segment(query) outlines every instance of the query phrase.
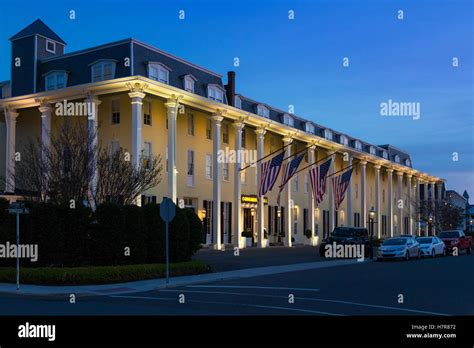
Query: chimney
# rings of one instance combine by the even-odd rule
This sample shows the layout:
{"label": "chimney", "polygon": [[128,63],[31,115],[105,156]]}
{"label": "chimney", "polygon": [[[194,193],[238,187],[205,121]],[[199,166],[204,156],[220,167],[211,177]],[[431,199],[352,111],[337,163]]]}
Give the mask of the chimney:
{"label": "chimney", "polygon": [[228,75],[227,83],[226,88],[226,94],[228,102],[229,105],[234,106],[235,100],[235,72],[233,71],[228,71],[227,75]]}

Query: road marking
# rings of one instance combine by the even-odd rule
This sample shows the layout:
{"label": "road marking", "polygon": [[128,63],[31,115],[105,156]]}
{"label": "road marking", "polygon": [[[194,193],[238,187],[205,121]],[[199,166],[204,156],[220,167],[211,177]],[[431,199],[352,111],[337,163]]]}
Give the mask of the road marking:
{"label": "road marking", "polygon": [[[258,305],[235,303],[230,302],[212,301],[188,300],[186,302],[213,304],[229,305],[242,307],[248,307],[270,309],[286,310],[291,311],[302,312],[315,314],[319,314],[331,316],[345,316],[342,314],[333,313],[320,311],[302,309],[274,306]],[[135,296],[122,296],[116,295],[109,297],[128,298],[134,299],[153,300],[168,300],[177,301],[174,299],[166,299],[153,297]]]}
{"label": "road marking", "polygon": [[245,289],[257,289],[278,290],[290,290],[303,291],[307,291],[318,292],[319,290],[320,289],[300,288],[279,287],[275,287],[253,286],[239,286],[213,285],[189,285],[185,287],[196,288],[224,288]]}
{"label": "road marking", "polygon": [[[295,297],[295,300],[313,301],[338,303],[359,306],[387,309],[402,311],[419,313],[426,314],[444,316],[450,316],[450,314],[441,313],[426,311],[405,308],[377,305],[361,303],[346,301],[338,300],[322,299],[302,297]],[[264,297],[273,298],[279,298],[286,299],[286,296],[271,295],[267,295],[247,293],[224,292],[212,291],[181,290],[163,289],[159,291],[176,292],[187,292],[200,293],[229,295],[244,296]]]}

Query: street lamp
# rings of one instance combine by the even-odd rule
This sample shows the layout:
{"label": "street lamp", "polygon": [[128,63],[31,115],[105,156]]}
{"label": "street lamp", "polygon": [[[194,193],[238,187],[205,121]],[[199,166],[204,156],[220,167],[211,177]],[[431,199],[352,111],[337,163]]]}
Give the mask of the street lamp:
{"label": "street lamp", "polygon": [[370,259],[373,259],[373,240],[374,222],[376,212],[375,208],[372,206],[369,212],[370,231]]}
{"label": "street lamp", "polygon": [[428,219],[428,234],[429,236],[432,228],[433,216],[430,212]]}

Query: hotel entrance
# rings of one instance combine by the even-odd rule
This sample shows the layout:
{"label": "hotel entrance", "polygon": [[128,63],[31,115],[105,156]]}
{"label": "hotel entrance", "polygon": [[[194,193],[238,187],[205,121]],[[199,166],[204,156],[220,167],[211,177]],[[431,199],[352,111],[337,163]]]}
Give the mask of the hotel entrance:
{"label": "hotel entrance", "polygon": [[251,245],[245,245],[248,246],[253,246],[256,241],[256,237],[255,232],[256,232],[255,225],[255,209],[253,208],[244,208],[243,211],[243,233],[242,237],[247,238],[252,238],[252,240]]}

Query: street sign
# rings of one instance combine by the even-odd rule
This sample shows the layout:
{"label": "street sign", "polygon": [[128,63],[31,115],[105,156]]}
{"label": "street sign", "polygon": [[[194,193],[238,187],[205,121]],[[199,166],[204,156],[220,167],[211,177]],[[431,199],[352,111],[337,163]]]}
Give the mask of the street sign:
{"label": "street sign", "polygon": [[174,202],[170,199],[164,196],[163,200],[160,205],[160,215],[164,222],[171,222],[174,218],[176,214],[176,206]]}
{"label": "street sign", "polygon": [[174,218],[176,214],[176,206],[174,202],[170,199],[166,197],[164,197],[160,205],[160,215],[166,225],[166,283],[169,283],[169,224]]}
{"label": "street sign", "polygon": [[[16,242],[17,250],[19,250],[20,236],[20,214],[29,214],[29,209],[25,207],[25,204],[21,202],[15,202],[11,204],[8,210],[10,214],[16,214]],[[20,279],[19,281],[20,275],[19,253],[17,253],[16,266],[16,286],[17,290],[19,290],[20,284]]]}

